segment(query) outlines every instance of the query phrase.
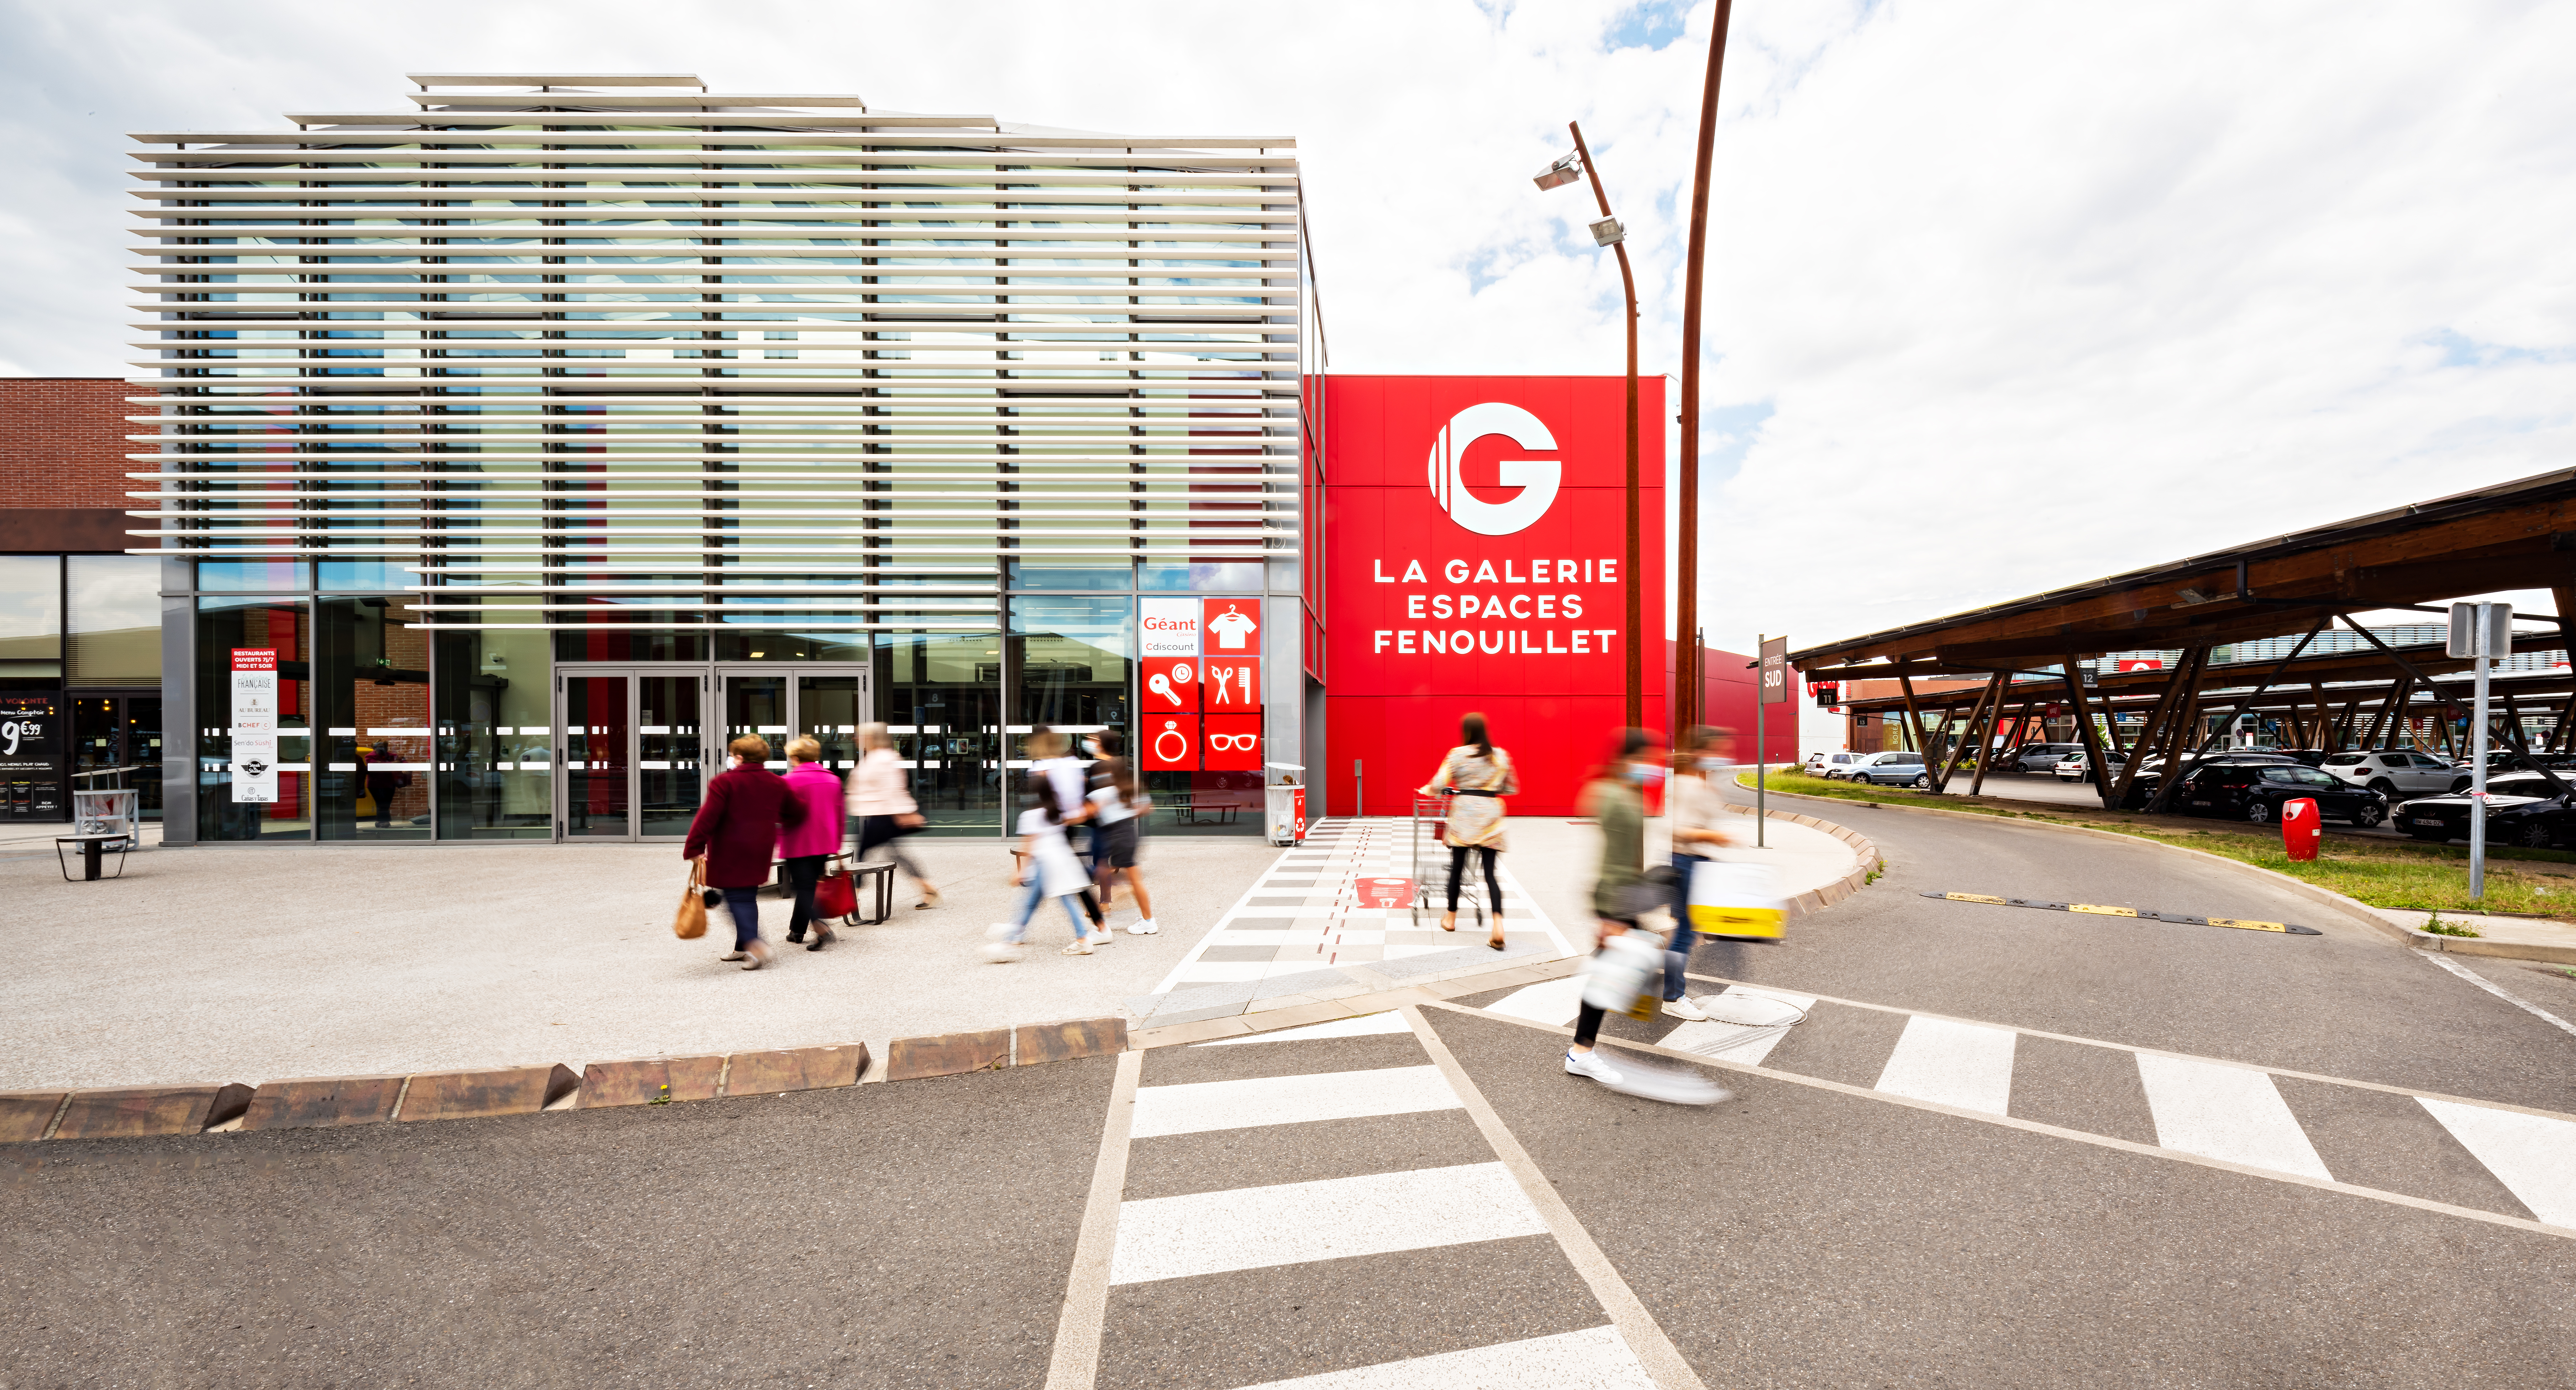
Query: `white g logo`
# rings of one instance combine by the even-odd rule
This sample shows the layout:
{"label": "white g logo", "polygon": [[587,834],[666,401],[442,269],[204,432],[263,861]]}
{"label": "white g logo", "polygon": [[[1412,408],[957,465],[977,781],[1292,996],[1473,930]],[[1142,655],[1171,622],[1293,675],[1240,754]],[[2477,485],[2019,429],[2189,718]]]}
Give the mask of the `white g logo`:
{"label": "white g logo", "polygon": [[1480,535],[1501,536],[1516,533],[1536,523],[1553,503],[1562,477],[1558,460],[1508,459],[1497,461],[1501,485],[1523,489],[1510,501],[1497,504],[1479,499],[1459,481],[1459,466],[1470,446],[1485,435],[1502,434],[1524,449],[1557,449],[1557,445],[1544,423],[1525,409],[1508,403],[1489,402],[1474,405],[1456,414],[1441,431],[1432,448],[1428,465],[1428,483],[1441,508],[1463,528]]}

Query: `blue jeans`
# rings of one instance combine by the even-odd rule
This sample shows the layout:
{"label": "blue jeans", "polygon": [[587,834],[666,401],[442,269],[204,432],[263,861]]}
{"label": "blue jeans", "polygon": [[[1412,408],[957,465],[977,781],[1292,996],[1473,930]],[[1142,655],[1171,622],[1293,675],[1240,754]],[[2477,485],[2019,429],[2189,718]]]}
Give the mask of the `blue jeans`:
{"label": "blue jeans", "polygon": [[[1026,935],[1026,929],[1045,897],[1041,875],[1036,865],[1032,863],[1029,883],[1018,910],[1013,931],[1008,939],[1013,944],[1019,944]],[[1076,940],[1081,940],[1088,934],[1088,928],[1083,917],[1076,908],[1076,894],[1055,895],[1073,927]]]}
{"label": "blue jeans", "polygon": [[1663,997],[1667,1002],[1680,1000],[1685,994],[1685,974],[1699,934],[1689,926],[1689,903],[1692,879],[1696,869],[1708,861],[1705,857],[1676,853],[1670,859],[1676,875],[1673,905],[1674,928],[1667,946]]}
{"label": "blue jeans", "polygon": [[725,888],[720,890],[735,927],[735,949],[740,952],[759,939],[758,911],[756,901],[757,887],[751,888]]}

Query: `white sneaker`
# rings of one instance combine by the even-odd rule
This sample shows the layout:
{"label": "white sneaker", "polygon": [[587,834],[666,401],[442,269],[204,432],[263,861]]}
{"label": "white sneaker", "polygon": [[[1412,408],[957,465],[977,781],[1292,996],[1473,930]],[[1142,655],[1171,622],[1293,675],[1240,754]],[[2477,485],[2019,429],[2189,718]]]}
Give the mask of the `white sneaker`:
{"label": "white sneaker", "polygon": [[1569,1050],[1565,1057],[1565,1070],[1570,1074],[1587,1077],[1605,1085],[1615,1086],[1623,1080],[1622,1073],[1602,1059],[1597,1049],[1591,1052],[1579,1053]]}
{"label": "white sneaker", "polygon": [[1084,937],[1062,949],[1061,954],[1069,956],[1086,956],[1094,954],[1094,948],[1090,938]]}
{"label": "white sneaker", "polygon": [[1709,1021],[1710,1016],[1686,997],[1681,999],[1663,1002],[1661,1011],[1666,1015],[1690,1021]]}
{"label": "white sneaker", "polygon": [[738,949],[718,957],[721,962],[737,962],[747,959],[746,953]]}
{"label": "white sneaker", "polygon": [[1159,933],[1159,926],[1153,918],[1141,918],[1127,928],[1131,934],[1142,935],[1155,934]]}
{"label": "white sneaker", "polygon": [[1020,950],[1016,944],[1005,942],[994,942],[983,948],[982,955],[987,962],[996,964],[1011,963],[1019,958]]}

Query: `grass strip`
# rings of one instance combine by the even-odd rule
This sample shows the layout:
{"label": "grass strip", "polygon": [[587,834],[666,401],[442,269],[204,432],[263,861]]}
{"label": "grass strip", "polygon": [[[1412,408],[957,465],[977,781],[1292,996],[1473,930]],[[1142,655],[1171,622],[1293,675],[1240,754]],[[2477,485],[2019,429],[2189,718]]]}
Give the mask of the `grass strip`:
{"label": "grass strip", "polygon": [[[2092,811],[2041,812],[1987,798],[1923,793],[1827,780],[1775,768],[1766,779],[1770,789],[1802,796],[1879,805],[1916,806],[2109,831],[2222,856],[2301,879],[2378,908],[2475,914],[2482,911],[2562,917],[2575,908],[2576,886],[2564,873],[2535,872],[2514,864],[2576,864],[2576,852],[2489,847],[2485,897],[2470,899],[2466,883],[2467,847],[2400,841],[2378,842],[2330,835],[2314,861],[2290,861],[2276,828],[2199,823],[2178,817],[2149,817],[2133,812]],[[1745,790],[1754,789],[1753,773],[1744,771],[1736,779]]]}

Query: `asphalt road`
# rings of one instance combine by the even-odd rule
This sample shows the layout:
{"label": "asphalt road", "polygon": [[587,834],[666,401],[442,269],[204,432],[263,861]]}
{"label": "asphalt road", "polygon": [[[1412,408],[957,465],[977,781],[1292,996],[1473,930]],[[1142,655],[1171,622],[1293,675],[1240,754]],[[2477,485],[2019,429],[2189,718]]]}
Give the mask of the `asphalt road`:
{"label": "asphalt road", "polygon": [[[1139,1057],[1129,1103],[1108,1060],[755,1100],[433,1125],[31,1146],[0,1152],[0,1385],[1046,1385],[1062,1310],[1095,1307],[1097,1386],[1223,1390],[1320,1375],[1312,1387],[1685,1384],[1730,1385],[2565,1385],[2576,1382],[2576,1238],[2535,1228],[2543,1204],[2576,1200],[2541,1153],[2465,1146],[2478,1121],[2560,1123],[2443,1098],[2576,1113],[2576,1039],[2369,931],[2224,865],[2040,829],[1838,807],[1887,854],[1888,876],[1775,944],[1703,946],[1696,995],[1739,981],[1816,1001],[1804,1022],[1720,1053],[1733,1100],[1707,1109],[1658,1105],[1563,1074],[1550,985],[1385,1016],[1334,1035],[1155,1050]],[[2306,937],[1928,900],[1941,889],[2305,923]],[[1089,1305],[1078,1251],[1104,1132],[1127,1164]],[[2543,1008],[2576,1017],[2576,980],[2540,967],[2472,961],[2476,973]],[[1688,1045],[1673,1021],[1611,1020],[1610,1043]]]}

